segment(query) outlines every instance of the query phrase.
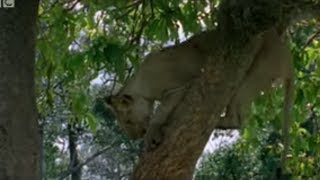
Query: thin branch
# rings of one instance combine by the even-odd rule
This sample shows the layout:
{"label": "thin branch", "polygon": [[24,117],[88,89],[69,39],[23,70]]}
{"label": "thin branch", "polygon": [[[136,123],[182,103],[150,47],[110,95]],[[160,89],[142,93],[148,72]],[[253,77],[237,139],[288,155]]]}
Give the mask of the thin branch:
{"label": "thin branch", "polygon": [[143,1],[144,0],[138,0],[122,8],[120,8],[117,10],[126,9],[139,6]]}
{"label": "thin branch", "polygon": [[135,9],[133,8],[129,8],[127,11],[120,15],[114,18],[116,21],[121,19],[125,17]]}
{"label": "thin branch", "polygon": [[113,79],[113,82],[110,92],[111,96],[114,91],[116,86],[117,80],[117,75],[115,75]]}
{"label": "thin branch", "polygon": [[150,0],[151,16],[152,19],[154,16],[154,7],[153,0]]}
{"label": "thin branch", "polygon": [[318,38],[316,37],[320,35],[320,30],[318,31],[311,36],[307,41],[303,47],[302,49],[304,49],[312,43],[315,38]]}
{"label": "thin branch", "polygon": [[[132,45],[134,41],[135,37],[134,35],[135,35],[136,24],[140,24],[139,23],[134,23],[132,29],[131,33],[129,34],[131,34],[130,37],[132,37],[132,41],[131,39],[129,44]],[[136,22],[137,20],[137,13],[140,5],[136,6],[136,7],[134,11],[133,20]]]}
{"label": "thin branch", "polygon": [[[69,7],[65,10],[69,11],[73,10],[78,3],[80,3],[81,0],[77,0],[74,2],[73,3],[70,7]],[[72,3],[72,2],[71,1],[71,3]]]}
{"label": "thin branch", "polygon": [[75,172],[81,168],[85,165],[89,163],[99,156],[106,152],[107,151],[112,148],[114,143],[112,143],[112,144],[98,151],[88,158],[83,162],[79,164],[75,167],[69,168],[70,169],[62,173],[61,174],[59,179],[62,180],[68,177],[71,173]]}

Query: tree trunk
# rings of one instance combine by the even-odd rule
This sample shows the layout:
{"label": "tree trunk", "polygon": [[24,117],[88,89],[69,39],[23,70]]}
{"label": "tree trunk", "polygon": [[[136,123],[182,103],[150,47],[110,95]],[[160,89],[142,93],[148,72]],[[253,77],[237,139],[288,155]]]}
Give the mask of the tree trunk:
{"label": "tree trunk", "polygon": [[205,70],[201,78],[194,81],[192,86],[188,91],[182,102],[173,112],[168,121],[172,122],[166,130],[166,138],[162,144],[153,151],[144,153],[140,159],[140,161],[131,179],[137,180],[162,179],[180,179],[187,180],[192,178],[195,165],[205,146],[213,130],[220,119],[220,115],[225,107],[228,103],[231,96],[234,92],[244,73],[251,63],[257,48],[260,43],[258,39],[248,42],[244,49],[235,56],[225,54],[231,54],[226,50],[221,52],[222,48],[227,49],[234,49],[221,40],[226,38],[224,33],[220,31],[215,31],[213,36],[217,39],[212,48],[212,53],[208,58],[208,63],[204,68]]}
{"label": "tree trunk", "polygon": [[[262,32],[272,27],[289,23],[287,22],[280,22],[280,19],[288,21],[291,18],[281,19],[283,16],[292,14],[297,15],[291,5],[295,3],[301,3],[296,8],[307,8],[313,6],[300,6],[309,1],[282,0],[284,1],[272,0],[223,0],[217,16],[218,26],[216,30],[206,33],[208,37],[201,44],[211,50],[203,55],[208,59],[200,78],[193,81],[191,88],[189,88],[183,100],[169,117],[168,122],[170,122],[165,132],[165,140],[153,151],[143,153],[131,179],[136,180],[176,179],[187,180],[192,179],[195,165],[205,146],[211,134],[213,129],[217,126],[220,119],[220,115],[237,89],[241,80],[253,61],[254,56],[261,43],[258,35]],[[281,6],[283,2],[286,2],[285,6]]]}
{"label": "tree trunk", "polygon": [[[47,180],[46,175],[46,170],[45,153],[45,144],[44,127],[44,120],[42,121],[41,122],[40,117],[38,117],[40,121],[39,122],[39,127],[40,143],[40,162],[41,160],[40,167],[40,179],[43,180]],[[38,116],[40,116],[39,114]]]}
{"label": "tree trunk", "polygon": [[78,167],[80,163],[78,157],[78,153],[76,148],[77,144],[77,135],[75,131],[75,129],[71,122],[68,125],[69,146],[69,156],[70,164],[69,162],[70,169],[77,169],[71,172],[71,179],[74,180],[81,180],[81,169],[83,168],[76,168]]}
{"label": "tree trunk", "polygon": [[34,85],[34,70],[35,48],[35,41],[36,23],[38,7],[38,0],[31,0],[27,1],[16,1],[14,8],[0,8],[0,180],[20,180],[30,179],[35,180],[40,179],[40,152],[39,136],[37,120]]}

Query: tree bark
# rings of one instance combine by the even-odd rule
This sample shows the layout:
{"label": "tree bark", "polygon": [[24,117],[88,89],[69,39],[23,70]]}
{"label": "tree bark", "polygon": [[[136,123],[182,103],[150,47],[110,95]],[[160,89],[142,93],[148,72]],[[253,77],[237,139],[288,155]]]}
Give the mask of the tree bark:
{"label": "tree bark", "polygon": [[220,119],[220,115],[225,107],[228,103],[231,96],[233,94],[245,71],[250,65],[254,55],[256,47],[259,47],[259,40],[254,40],[247,44],[244,52],[237,54],[243,58],[232,57],[227,50],[222,51],[222,47],[218,45],[219,44],[228,49],[233,49],[223,42],[224,33],[220,31],[216,31],[214,36],[217,43],[213,46],[215,50],[208,58],[208,63],[204,68],[205,70],[201,78],[194,81],[192,86],[188,91],[182,102],[170,116],[168,121],[172,122],[166,130],[166,140],[158,147],[153,151],[144,153],[140,159],[140,161],[134,172],[132,179],[137,180],[160,179],[182,179],[187,180],[192,178],[194,168],[195,164],[210,136],[212,131]]}
{"label": "tree bark", "polygon": [[68,125],[68,129],[69,147],[69,161],[70,161],[69,165],[70,169],[74,169],[77,168],[77,169],[76,170],[71,172],[71,180],[81,180],[81,167],[79,168],[76,167],[78,167],[80,163],[79,161],[77,148],[77,134],[75,128],[75,126],[70,122]]}
{"label": "tree bark", "polygon": [[38,8],[38,0],[31,0],[27,1],[16,1],[14,8],[1,8],[0,11],[0,179],[5,180],[18,180],[31,179],[35,180],[40,179],[40,140],[38,129],[35,98],[34,82],[35,39],[37,14]]}
{"label": "tree bark", "polygon": [[[289,6],[283,6],[279,3],[291,3],[296,5],[298,1],[290,0],[223,0],[218,13],[218,26],[216,30],[206,33],[208,37],[202,44],[211,50],[204,56],[208,59],[200,78],[193,81],[192,85],[188,90],[183,100],[168,118],[169,125],[166,129],[164,142],[153,151],[143,153],[137,166],[131,177],[132,180],[180,179],[187,180],[192,178],[195,165],[205,146],[214,128],[216,128],[220,119],[220,115],[228,103],[231,97],[236,91],[245,73],[249,68],[253,60],[255,53],[259,47],[260,43],[259,34],[272,27],[288,24],[289,19],[282,19],[280,18],[295,11],[284,9]],[[300,5],[306,1],[299,1]],[[296,6],[300,8],[303,6]]]}

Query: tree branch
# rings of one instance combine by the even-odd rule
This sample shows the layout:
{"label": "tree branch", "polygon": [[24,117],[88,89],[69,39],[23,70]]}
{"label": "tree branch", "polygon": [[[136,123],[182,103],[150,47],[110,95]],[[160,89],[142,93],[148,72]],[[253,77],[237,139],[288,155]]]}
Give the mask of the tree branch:
{"label": "tree branch", "polygon": [[[168,118],[169,123],[165,130],[165,140],[154,151],[146,152],[140,157],[140,161],[131,177],[132,180],[167,179],[183,179],[187,180],[192,178],[195,165],[205,146],[210,136],[220,119],[220,115],[228,103],[231,97],[236,91],[245,73],[250,66],[257,50],[260,47],[261,41],[259,34],[272,27],[274,27],[282,21],[282,17],[287,15],[281,3],[286,2],[291,3],[295,3],[295,7],[303,7],[297,5],[310,1],[278,0],[223,0],[218,13],[218,29],[202,33],[203,38],[196,42],[190,40],[183,43],[196,43],[197,46],[207,50],[203,54],[203,58],[207,59],[202,75],[193,81],[183,100]],[[293,17],[292,11],[288,11],[292,16]],[[177,59],[179,54],[174,54]]]}
{"label": "tree branch", "polygon": [[110,146],[105,147],[102,149],[98,151],[88,158],[83,162],[78,165],[78,166],[71,168],[68,170],[62,173],[61,174],[59,179],[62,180],[68,177],[71,173],[75,172],[81,168],[85,165],[89,163],[99,156],[101,155],[113,147],[113,145],[108,145]]}
{"label": "tree branch", "polygon": [[304,49],[312,43],[314,39],[315,40],[320,34],[320,30],[315,33],[309,38],[308,39],[307,41],[302,48],[303,49]]}

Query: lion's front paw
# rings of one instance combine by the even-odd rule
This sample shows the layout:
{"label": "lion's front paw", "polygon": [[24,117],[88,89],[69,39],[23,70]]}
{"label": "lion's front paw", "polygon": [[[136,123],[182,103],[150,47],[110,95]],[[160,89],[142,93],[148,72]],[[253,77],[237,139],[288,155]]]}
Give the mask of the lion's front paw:
{"label": "lion's front paw", "polygon": [[163,142],[163,138],[164,136],[163,132],[162,132],[160,127],[150,127],[147,132],[145,136],[145,147],[146,151],[151,151],[155,149],[157,147]]}

